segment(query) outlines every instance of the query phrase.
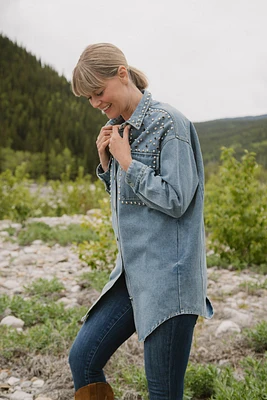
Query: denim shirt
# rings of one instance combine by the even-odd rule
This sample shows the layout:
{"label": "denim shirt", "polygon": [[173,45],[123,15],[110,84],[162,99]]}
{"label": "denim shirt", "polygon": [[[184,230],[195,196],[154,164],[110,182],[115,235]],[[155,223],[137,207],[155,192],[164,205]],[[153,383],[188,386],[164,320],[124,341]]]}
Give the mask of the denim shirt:
{"label": "denim shirt", "polygon": [[153,100],[150,93],[145,89],[142,99],[131,117],[126,121],[121,117],[108,121],[108,125],[119,125],[121,135],[126,124],[130,125],[130,139],[132,161],[126,173],[120,166],[116,160],[112,158],[108,171],[104,172],[99,164],[96,175],[104,182],[111,197],[112,222],[118,246],[118,254],[115,268],[110,275],[110,279],[102,291],[101,297],[112,287],[121,274],[125,273],[126,283],[133,308],[135,323],[139,341],[144,341],[151,332],[167,319],[182,314],[194,314],[209,318],[214,314],[206,293],[207,282],[205,248],[205,235],[203,217],[204,183],[204,171],[200,146],[196,131],[192,123],[170,105]]}

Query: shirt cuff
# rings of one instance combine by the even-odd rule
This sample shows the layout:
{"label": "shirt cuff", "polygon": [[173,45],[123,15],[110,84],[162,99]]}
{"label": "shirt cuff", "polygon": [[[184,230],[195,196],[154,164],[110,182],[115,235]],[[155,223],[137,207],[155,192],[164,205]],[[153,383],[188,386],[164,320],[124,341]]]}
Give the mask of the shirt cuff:
{"label": "shirt cuff", "polygon": [[104,179],[109,177],[109,173],[110,173],[109,169],[106,171],[104,171],[101,164],[100,163],[97,167],[96,172],[97,176],[101,179]]}
{"label": "shirt cuff", "polygon": [[148,166],[136,160],[132,160],[132,161],[126,172],[125,179],[126,183],[136,192],[138,191],[138,187],[144,173]]}

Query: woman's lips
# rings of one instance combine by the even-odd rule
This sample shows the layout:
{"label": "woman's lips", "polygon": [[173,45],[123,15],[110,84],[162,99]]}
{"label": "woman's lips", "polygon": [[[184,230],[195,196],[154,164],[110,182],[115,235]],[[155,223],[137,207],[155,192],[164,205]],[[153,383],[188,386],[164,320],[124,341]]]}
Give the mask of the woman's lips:
{"label": "woman's lips", "polygon": [[111,106],[111,104],[110,104],[104,108],[102,110],[101,109],[102,113],[106,113],[107,109],[108,111]]}

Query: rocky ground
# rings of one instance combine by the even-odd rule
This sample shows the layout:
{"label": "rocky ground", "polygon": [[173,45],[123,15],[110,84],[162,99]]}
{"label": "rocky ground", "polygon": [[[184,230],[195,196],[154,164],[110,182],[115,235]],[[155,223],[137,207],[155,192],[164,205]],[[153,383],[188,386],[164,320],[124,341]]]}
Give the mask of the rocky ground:
{"label": "rocky ground", "polygon": [[[220,365],[227,363],[237,366],[240,359],[249,354],[250,350],[243,344],[242,331],[248,327],[252,327],[258,322],[266,318],[267,312],[266,290],[261,289],[251,292],[239,284],[246,282],[260,283],[266,279],[262,276],[248,271],[237,272],[214,267],[208,269],[209,281],[208,295],[212,301],[215,311],[215,317],[210,321],[199,319],[195,333],[191,356],[191,361],[204,363],[211,362]],[[24,247],[6,240],[9,234],[5,229],[11,226],[19,230],[21,225],[13,224],[9,221],[0,221],[0,294],[6,293],[11,296],[15,294],[23,294],[24,286],[39,277],[48,279],[57,276],[65,285],[65,294],[61,299],[67,308],[82,304],[90,305],[98,296],[98,292],[93,289],[84,289],[76,283],[76,277],[84,272],[87,268],[78,258],[72,247],[62,247],[58,245],[50,247],[40,241],[35,241],[29,246]],[[29,357],[23,353],[18,361],[6,364],[0,359],[0,400],[6,399],[19,400],[65,400],[73,398],[73,386],[67,360],[67,354],[62,358],[34,355]],[[132,363],[142,365],[142,346],[134,336],[122,346],[113,358],[113,363],[123,355]],[[60,218],[41,218],[40,220],[50,225],[76,223],[81,221],[81,216],[68,217],[64,216]],[[5,315],[0,316],[1,323],[17,324],[7,310]],[[113,368],[107,367],[107,373],[112,383]],[[137,398],[132,394],[127,392],[123,398],[132,399]]]}

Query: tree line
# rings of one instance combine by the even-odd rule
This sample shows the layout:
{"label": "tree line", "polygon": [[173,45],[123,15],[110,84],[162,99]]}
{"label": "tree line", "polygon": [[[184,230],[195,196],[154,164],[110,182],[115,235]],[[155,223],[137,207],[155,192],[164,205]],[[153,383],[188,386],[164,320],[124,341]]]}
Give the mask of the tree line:
{"label": "tree line", "polygon": [[90,107],[86,99],[82,98],[76,98],[71,91],[70,82],[63,76],[59,76],[57,72],[49,66],[44,64],[33,55],[4,36],[0,34],[0,47],[1,51],[0,64],[0,149],[0,172],[22,160],[28,162],[30,175],[35,178],[39,175],[43,175],[48,179],[56,178],[60,171],[65,168],[66,164],[71,165],[72,175],[77,176],[79,166],[83,167],[85,173],[94,174],[95,168],[98,162],[98,158],[95,145],[96,138],[101,128],[107,120],[99,111]]}
{"label": "tree line", "polygon": [[[107,119],[98,111],[89,106],[87,100],[83,98],[76,98],[71,91],[71,85],[64,76],[60,76],[52,67],[43,63],[25,49],[1,34],[0,37],[0,173],[8,169],[15,171],[16,166],[23,162],[27,163],[27,171],[32,178],[36,179],[43,175],[45,179],[58,179],[65,173],[67,168],[72,179],[76,178],[81,167],[85,174],[95,175],[95,169],[98,163],[98,157],[95,144],[96,138],[102,126],[106,123]],[[260,117],[235,118],[195,123],[199,136],[206,170],[208,175],[218,168],[221,146],[234,147],[237,158],[241,157],[244,149],[255,152],[257,162],[267,168],[267,115]]]}

